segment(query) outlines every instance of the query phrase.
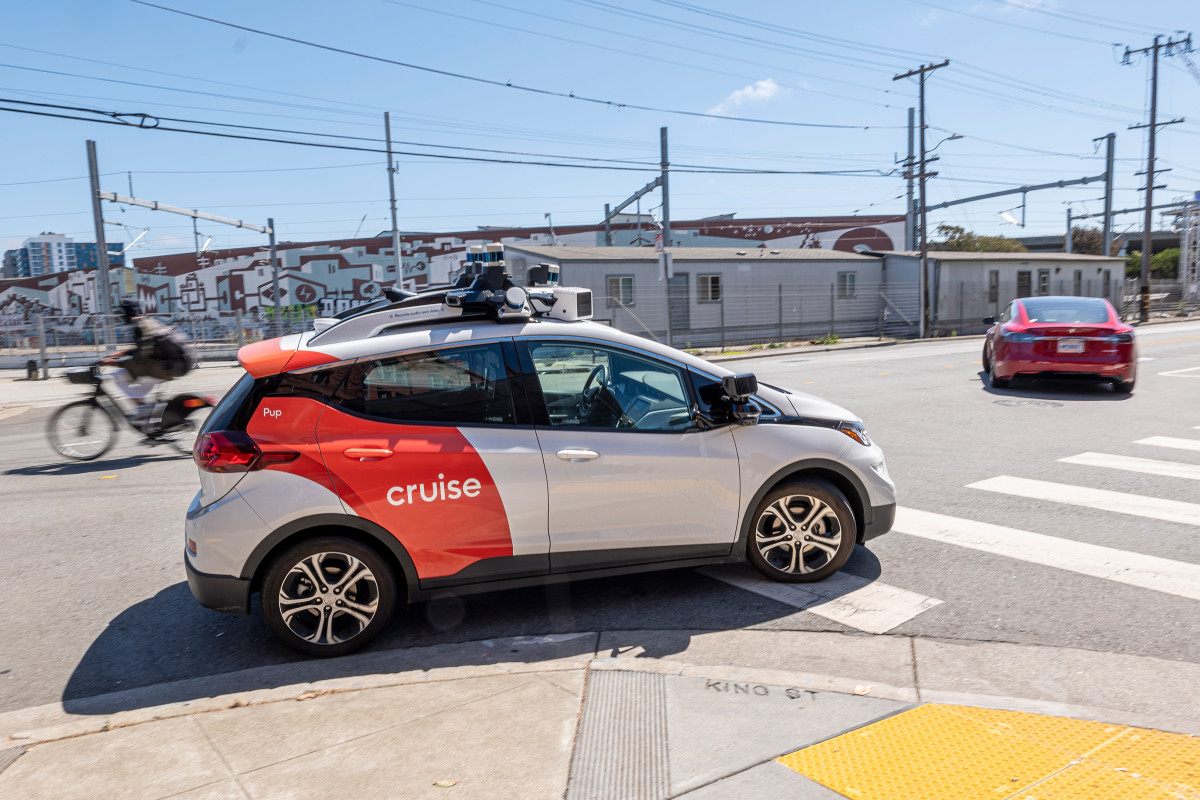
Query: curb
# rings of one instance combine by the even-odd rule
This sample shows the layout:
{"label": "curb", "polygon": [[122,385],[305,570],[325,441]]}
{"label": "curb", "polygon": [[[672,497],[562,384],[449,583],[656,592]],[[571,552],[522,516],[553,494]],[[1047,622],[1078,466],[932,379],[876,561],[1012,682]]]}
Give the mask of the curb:
{"label": "curb", "polygon": [[[868,697],[917,704],[932,702],[1078,718],[1139,727],[1165,729],[1192,735],[1200,734],[1194,721],[1167,719],[1125,709],[1016,696],[924,689],[918,686],[893,685],[857,676],[629,656],[600,654],[601,633],[591,632],[490,640],[384,651],[368,651],[342,660],[297,662],[256,668],[99,695],[76,701],[81,707],[128,707],[124,710],[95,713],[67,711],[62,702],[0,713],[0,752],[154,722],[248,706],[291,701],[298,702],[331,695],[408,685],[450,682],[512,675],[599,671],[620,671],[693,677],[739,684],[784,687]],[[354,664],[408,660],[481,659],[481,654],[505,654],[518,647],[530,660],[377,672],[317,679],[312,673],[327,672],[331,665],[353,669]],[[1074,649],[1019,644],[1031,651],[1066,653]],[[569,648],[572,642],[587,649],[574,655],[556,656],[554,651]],[[231,691],[231,686],[249,684],[265,687]],[[843,641],[862,638],[846,634],[830,634]],[[195,699],[167,701],[184,694]]]}

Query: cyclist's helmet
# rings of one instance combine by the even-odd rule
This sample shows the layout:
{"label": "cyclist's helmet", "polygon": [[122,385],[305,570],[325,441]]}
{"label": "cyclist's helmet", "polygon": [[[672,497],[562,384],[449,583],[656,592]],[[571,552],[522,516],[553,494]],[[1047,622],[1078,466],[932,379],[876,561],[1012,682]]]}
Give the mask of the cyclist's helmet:
{"label": "cyclist's helmet", "polygon": [[118,310],[125,324],[131,323],[134,318],[142,315],[140,306],[137,301],[130,299],[125,299],[120,302]]}

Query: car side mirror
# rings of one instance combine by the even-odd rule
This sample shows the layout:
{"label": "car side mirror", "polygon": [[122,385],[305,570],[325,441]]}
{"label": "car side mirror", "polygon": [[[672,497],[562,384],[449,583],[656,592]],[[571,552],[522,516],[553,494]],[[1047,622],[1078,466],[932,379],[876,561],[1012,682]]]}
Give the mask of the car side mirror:
{"label": "car side mirror", "polygon": [[750,399],[758,389],[757,377],[751,373],[741,373],[730,376],[725,376],[722,380],[722,388],[730,409],[730,416],[740,425],[754,425],[759,421],[762,412],[760,407]]}
{"label": "car side mirror", "polygon": [[995,325],[995,319],[993,316],[983,317],[982,320],[983,323],[989,325]]}

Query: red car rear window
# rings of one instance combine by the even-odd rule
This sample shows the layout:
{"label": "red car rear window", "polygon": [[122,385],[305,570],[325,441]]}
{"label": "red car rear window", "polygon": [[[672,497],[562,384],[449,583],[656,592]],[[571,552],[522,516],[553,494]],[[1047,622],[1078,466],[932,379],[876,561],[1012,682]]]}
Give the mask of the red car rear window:
{"label": "red car rear window", "polygon": [[1070,298],[1046,297],[1022,300],[1027,315],[1031,323],[1092,324],[1107,323],[1110,317],[1107,303],[1101,298]]}

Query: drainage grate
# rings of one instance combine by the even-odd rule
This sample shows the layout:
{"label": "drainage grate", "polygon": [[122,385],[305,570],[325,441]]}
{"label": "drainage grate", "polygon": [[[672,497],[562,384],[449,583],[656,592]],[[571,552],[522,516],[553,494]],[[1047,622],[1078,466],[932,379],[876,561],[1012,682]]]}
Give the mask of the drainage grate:
{"label": "drainage grate", "polygon": [[994,401],[998,405],[1014,407],[1053,408],[1062,407],[1064,403],[1044,400],[1020,399],[1007,399]]}
{"label": "drainage grate", "polygon": [[18,759],[22,755],[26,752],[28,748],[24,746],[4,750],[0,750],[0,773],[2,773]]}
{"label": "drainage grate", "polygon": [[669,796],[669,780],[665,678],[661,675],[637,672],[611,671],[592,671],[589,677],[586,696],[571,766],[566,800],[658,800]]}

